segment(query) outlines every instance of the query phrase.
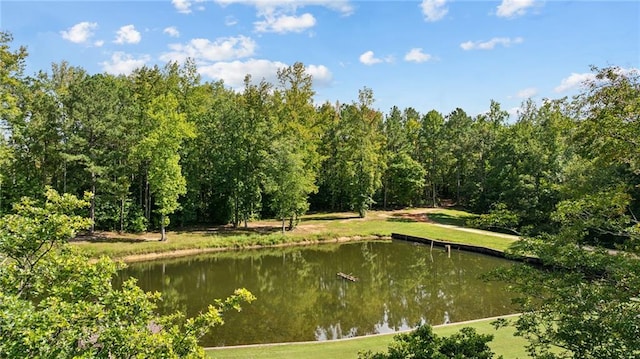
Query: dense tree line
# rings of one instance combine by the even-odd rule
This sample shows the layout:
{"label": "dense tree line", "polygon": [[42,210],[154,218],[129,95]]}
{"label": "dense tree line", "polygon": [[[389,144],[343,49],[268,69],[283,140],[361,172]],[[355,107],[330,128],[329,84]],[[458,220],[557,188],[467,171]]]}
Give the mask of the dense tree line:
{"label": "dense tree line", "polygon": [[[422,205],[437,206],[449,201],[486,215],[475,224],[528,234],[558,228],[562,221],[551,213],[558,207],[594,191],[630,199],[624,210],[637,211],[637,176],[632,161],[612,162],[606,157],[623,150],[636,151],[633,140],[616,139],[615,146],[592,139],[607,125],[614,131],[625,131],[610,120],[600,120],[600,116],[615,118],[615,113],[596,114],[603,100],[587,92],[575,99],[546,100],[541,105],[527,100],[514,120],[493,100],[487,113],[472,116],[459,108],[446,115],[433,110],[423,114],[412,108],[391,108],[386,115],[375,108],[373,90],[363,87],[354,103],[314,104],[313,80],[300,62],[279,71],[277,84],[246,78],[242,92],[233,91],[220,82],[202,82],[194,63],[139,68],[127,76],[92,74],[63,62],[30,77],[23,74],[26,49],[12,50],[10,34],[2,34],[2,137],[0,145],[0,212],[4,213],[22,196],[39,196],[47,185],[63,193],[94,193],[88,215],[99,229],[138,231],[151,227],[164,230],[170,219],[182,225],[201,223],[231,223],[236,227],[258,217],[277,217],[284,227],[294,228],[300,215],[309,210],[353,210],[364,216],[369,208],[391,208]],[[601,76],[616,75],[637,90],[637,77],[614,69],[601,69]],[[593,81],[593,87],[614,82],[610,79]],[[625,121],[631,132],[638,119],[632,118]]]}

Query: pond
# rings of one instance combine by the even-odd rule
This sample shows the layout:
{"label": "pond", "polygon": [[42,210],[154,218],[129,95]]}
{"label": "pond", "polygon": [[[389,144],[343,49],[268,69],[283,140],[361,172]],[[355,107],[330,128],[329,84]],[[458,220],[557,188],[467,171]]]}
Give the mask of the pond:
{"label": "pond", "polygon": [[[148,291],[159,291],[164,294],[160,310],[170,312],[180,310],[192,316],[203,310],[217,298],[225,298],[237,288],[245,287],[258,298],[255,302],[243,305],[242,312],[226,312],[224,326],[217,328],[201,341],[202,346],[224,346],[245,344],[324,340],[391,332],[413,328],[421,323],[442,324],[446,321],[454,322],[515,313],[503,283],[482,281],[478,276],[500,266],[510,265],[509,261],[478,254],[453,250],[450,255],[441,249],[399,241],[372,241],[270,249],[231,251],[184,258],[134,263],[120,273],[120,279],[136,276],[140,287]],[[339,278],[338,271],[359,278],[356,282]]]}

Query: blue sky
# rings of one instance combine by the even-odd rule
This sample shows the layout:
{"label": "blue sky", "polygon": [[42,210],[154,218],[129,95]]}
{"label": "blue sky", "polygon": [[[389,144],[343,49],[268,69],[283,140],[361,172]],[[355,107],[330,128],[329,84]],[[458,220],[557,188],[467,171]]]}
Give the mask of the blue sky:
{"label": "blue sky", "polygon": [[13,33],[15,46],[24,45],[28,48],[27,74],[50,69],[50,65],[65,60],[92,73],[129,74],[135,67],[183,60],[188,57],[195,58],[204,81],[223,80],[228,86],[240,89],[245,73],[274,82],[277,68],[301,61],[315,78],[316,102],[349,102],[357,99],[358,91],[365,86],[373,89],[376,107],[386,113],[394,104],[401,108],[412,107],[422,112],[434,109],[446,115],[458,106],[473,116],[487,110],[491,99],[498,101],[504,109],[514,112],[524,99],[558,98],[575,94],[581,81],[591,77],[590,64],[601,67],[614,65],[627,69],[640,68],[640,1],[550,1],[528,0],[474,1],[427,0],[421,1],[277,0],[71,1],[22,1],[2,0],[0,4],[0,29]]}

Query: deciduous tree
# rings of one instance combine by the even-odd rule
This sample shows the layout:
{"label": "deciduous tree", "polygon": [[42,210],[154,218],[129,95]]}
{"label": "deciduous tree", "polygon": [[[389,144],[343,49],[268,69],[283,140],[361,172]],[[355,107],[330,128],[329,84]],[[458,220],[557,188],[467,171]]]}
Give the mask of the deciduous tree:
{"label": "deciduous tree", "polygon": [[240,303],[254,301],[253,295],[244,289],[240,289],[223,301],[217,301],[204,312],[190,319],[179,313],[162,316],[156,313],[157,302],[160,298],[160,293],[146,293],[136,286],[134,279],[128,280],[119,289],[112,286],[113,277],[121,266],[107,258],[92,261],[66,244],[80,230],[88,228],[90,220],[73,214],[88,204],[87,199],[81,201],[70,195],[60,195],[50,188],[42,205],[26,198],[16,205],[14,213],[0,218],[0,336],[0,356],[11,358],[23,357],[42,358],[99,358],[128,357],[205,358],[204,352],[196,341],[212,327],[223,324],[222,311],[240,308]]}

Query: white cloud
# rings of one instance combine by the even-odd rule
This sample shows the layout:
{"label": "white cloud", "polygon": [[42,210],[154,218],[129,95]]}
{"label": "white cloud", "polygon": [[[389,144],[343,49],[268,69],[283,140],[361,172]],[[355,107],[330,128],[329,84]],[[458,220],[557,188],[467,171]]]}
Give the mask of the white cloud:
{"label": "white cloud", "polygon": [[524,15],[526,12],[526,10],[534,5],[534,0],[503,0],[501,4],[497,7],[497,11],[496,13],[498,17],[505,17],[509,18]]}
{"label": "white cloud", "polygon": [[314,85],[327,86],[331,84],[333,77],[331,72],[326,66],[322,65],[310,65],[306,67],[306,72],[311,75],[313,79]]}
{"label": "white cloud", "polygon": [[593,81],[596,77],[594,73],[572,73],[571,75],[563,79],[562,80],[559,86],[555,87],[554,90],[557,93],[565,92],[566,91],[581,87],[585,81]]}
{"label": "white cloud", "polygon": [[180,32],[178,30],[175,26],[171,26],[164,29],[163,32],[164,33],[168,34],[171,37],[178,37],[180,36]]}
{"label": "white cloud", "polygon": [[[199,66],[199,72],[204,76],[218,80],[223,80],[225,84],[237,91],[241,91],[244,87],[244,79],[247,74],[250,74],[255,84],[263,79],[271,83],[277,83],[277,70],[289,66],[283,62],[260,59],[249,59],[245,61],[219,62],[204,66]],[[315,84],[321,86],[328,86],[332,80],[332,74],[326,66],[322,65],[310,65],[306,67],[307,73],[311,75]]]}
{"label": "white cloud", "polygon": [[447,0],[423,0],[420,6],[421,6],[426,21],[433,22],[437,21],[441,19],[448,13],[448,9],[446,6]]}
{"label": "white cloud", "polygon": [[121,52],[115,52],[111,57],[110,61],[101,62],[100,64],[105,72],[116,75],[121,75],[119,74],[127,75],[137,68],[144,66],[151,59],[149,55],[143,55],[135,59],[132,55]]}
{"label": "white cloud", "polygon": [[[348,0],[213,0],[217,3],[222,6],[234,4],[240,4],[255,7],[259,20],[254,23],[256,32],[274,32],[279,33],[296,32],[300,32],[315,26],[316,20],[312,14],[306,13],[298,16],[296,13],[298,9],[310,6],[321,6],[339,12],[343,15],[347,16],[353,13],[353,7]],[[236,23],[234,18],[232,25]]]}
{"label": "white cloud", "polygon": [[383,60],[374,56],[374,52],[370,50],[362,54],[361,54],[359,58],[360,62],[366,65],[372,65],[383,62]]}
{"label": "white cloud", "polygon": [[432,56],[429,54],[423,53],[421,48],[413,48],[405,55],[404,60],[406,61],[420,63],[428,61],[432,59]]}
{"label": "white cloud", "polygon": [[118,44],[138,44],[141,40],[141,33],[136,30],[134,25],[125,25],[120,28],[117,32],[116,39],[113,41]]}
{"label": "white cloud", "polygon": [[508,47],[514,44],[520,44],[525,40],[521,37],[512,38],[493,38],[490,40],[485,42],[479,41],[474,42],[472,41],[468,41],[459,45],[464,50],[490,50],[494,49],[498,45],[503,45],[504,47]]}
{"label": "white cloud", "polygon": [[183,13],[186,14],[191,13],[191,6],[192,4],[190,0],[172,0],[171,2],[179,13]]}
{"label": "white cloud", "polygon": [[204,76],[219,80],[223,80],[225,84],[237,90],[241,90],[244,85],[244,79],[247,74],[251,75],[253,81],[259,81],[263,79],[272,83],[277,83],[277,71],[287,65],[281,62],[261,59],[250,59],[246,61],[219,62],[204,66],[199,66],[199,72]]}
{"label": "white cloud", "polygon": [[348,0],[213,0],[217,3],[223,6],[234,4],[242,4],[256,7],[260,16],[267,14],[273,14],[277,12],[285,12],[290,14],[294,13],[299,8],[307,6],[320,6],[328,8],[346,15],[352,14],[354,10],[353,7]]}
{"label": "white cloud", "polygon": [[265,20],[261,21],[255,22],[256,31],[261,32],[274,32],[278,33],[297,32],[301,32],[316,25],[316,19],[310,13],[306,13],[299,16],[294,16],[286,15],[276,16],[266,15]]}
{"label": "white cloud", "polygon": [[62,38],[75,43],[84,43],[88,41],[94,34],[94,30],[98,27],[98,23],[85,22],[81,22],[61,32]]}
{"label": "white cloud", "polygon": [[[559,85],[553,89],[557,93],[564,92],[582,87],[587,83],[594,82],[598,84],[602,84],[608,81],[606,78],[600,79],[597,78],[596,73],[573,73],[567,77],[562,79],[560,85]],[[640,68],[631,68],[615,68],[614,71],[618,74],[624,76],[640,76]]]}
{"label": "white cloud", "polygon": [[517,98],[523,99],[527,99],[535,96],[538,94],[538,90],[536,88],[532,87],[528,88],[526,88],[519,91],[518,92],[516,95]]}
{"label": "white cloud", "polygon": [[252,56],[256,48],[256,42],[250,38],[241,35],[237,37],[218,38],[213,42],[207,39],[199,38],[193,39],[189,42],[185,44],[170,44],[169,47],[172,51],[161,55],[160,59],[164,61],[172,61],[183,62],[188,58],[192,58],[199,62],[203,62],[222,61],[236,59]]}
{"label": "white cloud", "polygon": [[98,40],[94,42],[94,46],[97,47],[102,47],[104,44],[104,40]]}

